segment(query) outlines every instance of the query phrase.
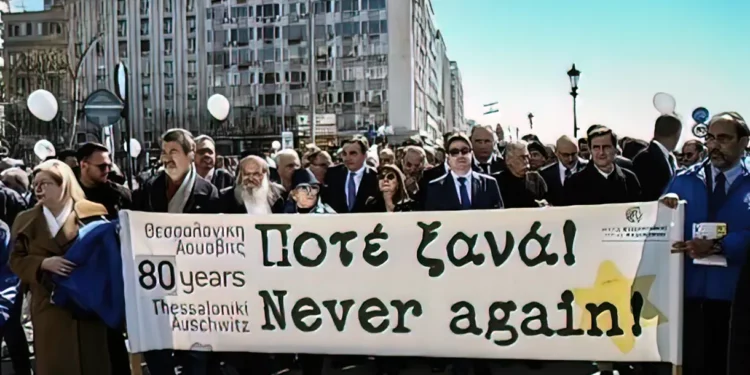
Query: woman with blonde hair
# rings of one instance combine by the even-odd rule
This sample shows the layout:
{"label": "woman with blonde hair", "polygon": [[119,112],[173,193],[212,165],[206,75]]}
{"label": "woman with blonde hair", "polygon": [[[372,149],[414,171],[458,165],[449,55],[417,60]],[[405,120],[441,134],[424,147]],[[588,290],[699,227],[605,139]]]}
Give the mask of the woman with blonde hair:
{"label": "woman with blonde hair", "polygon": [[54,289],[52,275],[67,277],[77,266],[63,257],[77,239],[79,228],[89,222],[107,215],[106,207],[87,200],[70,167],[62,161],[54,159],[43,162],[35,168],[33,183],[37,204],[32,208],[19,214],[12,227],[13,247],[9,262],[11,269],[31,291],[30,311],[34,332],[37,375],[96,375],[109,374],[111,370],[108,351],[106,326],[101,320],[77,316],[73,311],[51,303],[51,295]]}

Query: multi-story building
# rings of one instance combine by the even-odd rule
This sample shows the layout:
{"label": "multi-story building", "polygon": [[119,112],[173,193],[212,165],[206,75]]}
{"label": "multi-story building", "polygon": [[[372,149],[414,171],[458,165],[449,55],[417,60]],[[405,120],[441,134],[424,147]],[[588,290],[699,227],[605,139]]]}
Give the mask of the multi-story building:
{"label": "multi-story building", "polygon": [[[71,47],[80,58],[81,96],[101,87],[112,88],[112,71],[117,61],[123,61],[129,66],[130,108],[129,117],[136,137],[144,141],[145,148],[154,148],[159,135],[168,128],[179,126],[197,133],[211,134],[216,138],[220,152],[235,153],[248,148],[265,148],[285,130],[294,131],[297,137],[309,137],[309,127],[300,127],[300,120],[315,111],[319,142],[325,143],[350,134],[369,132],[383,125],[391,125],[396,139],[419,133],[437,138],[448,125],[445,90],[446,49],[434,25],[431,0],[275,0],[78,0],[66,2],[69,18],[87,22],[71,22]],[[216,92],[229,98],[232,109],[228,121],[219,122],[210,118],[206,106],[208,98]]]}
{"label": "multi-story building", "polygon": [[465,121],[464,112],[464,103],[463,99],[464,97],[462,81],[460,70],[456,61],[450,61],[450,66],[451,80],[450,78],[451,100],[450,105],[452,108],[453,121],[455,130],[460,131],[467,131],[468,127]]}
{"label": "multi-story building", "polygon": [[[5,92],[4,102],[5,128],[6,138],[14,138],[8,135],[8,126],[14,131],[16,136],[23,134],[17,141],[22,146],[27,147],[35,142],[39,137],[44,137],[57,144],[62,144],[70,134],[70,120],[75,113],[72,101],[72,81],[69,73],[70,63],[67,34],[68,30],[65,10],[58,6],[45,11],[10,13],[3,14],[3,34],[4,38],[3,49],[3,81]],[[51,124],[43,124],[31,117],[25,106],[27,96],[36,89],[45,89],[53,93],[57,98],[60,114]]]}

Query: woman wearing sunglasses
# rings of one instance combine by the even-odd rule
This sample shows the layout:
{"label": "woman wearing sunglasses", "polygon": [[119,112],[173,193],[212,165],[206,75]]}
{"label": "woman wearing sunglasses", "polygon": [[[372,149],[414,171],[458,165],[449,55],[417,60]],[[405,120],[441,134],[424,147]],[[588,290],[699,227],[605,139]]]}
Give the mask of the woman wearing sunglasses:
{"label": "woman wearing sunglasses", "polygon": [[292,179],[292,186],[290,192],[289,199],[284,213],[298,213],[305,214],[309,213],[318,214],[329,214],[336,213],[331,207],[323,203],[319,196],[320,190],[320,184],[311,171],[307,169],[298,169],[293,172]]}
{"label": "woman wearing sunglasses", "polygon": [[371,212],[406,212],[413,211],[414,201],[409,198],[405,183],[405,176],[397,166],[390,164],[379,167],[379,173],[378,171],[379,190],[381,194],[379,196],[368,198],[366,205],[371,208]]}

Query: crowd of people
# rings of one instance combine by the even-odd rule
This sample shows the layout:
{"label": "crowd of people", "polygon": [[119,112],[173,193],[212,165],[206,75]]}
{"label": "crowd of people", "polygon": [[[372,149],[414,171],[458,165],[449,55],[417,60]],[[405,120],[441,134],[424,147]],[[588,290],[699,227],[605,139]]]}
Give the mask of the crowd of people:
{"label": "crowd of people", "polygon": [[[415,136],[395,146],[382,137],[371,144],[360,135],[343,141],[338,149],[323,150],[316,147],[234,157],[217,155],[214,141],[206,135],[195,137],[185,129],[171,129],[162,135],[160,165],[139,175],[131,193],[105,146],[90,142],[71,152],[62,152],[32,168],[10,167],[1,172],[0,201],[0,239],[5,239],[3,286],[0,308],[2,335],[8,346],[16,375],[31,375],[30,355],[23,328],[23,299],[29,299],[37,375],[91,375],[131,373],[122,323],[112,326],[93,316],[81,317],[75,310],[51,302],[55,281],[75,273],[77,265],[64,257],[80,230],[93,218],[116,219],[120,210],[190,214],[317,214],[504,209],[624,203],[660,200],[672,208],[678,199],[687,200],[685,228],[701,222],[722,222],[728,224],[728,235],[718,240],[693,239],[690,230],[685,229],[685,241],[673,245],[673,251],[685,252],[684,341],[683,374],[736,374],[748,372],[745,357],[750,328],[732,316],[732,308],[742,311],[750,304],[737,292],[738,281],[750,277],[743,267],[750,244],[750,174],[744,160],[750,132],[745,121],[736,113],[722,113],[711,118],[705,140],[689,140],[676,152],[683,126],[678,117],[662,116],[656,120],[651,141],[616,136],[607,126],[591,125],[583,139],[560,137],[554,145],[544,145],[534,134],[506,142],[502,126],[474,126],[469,134],[449,133],[436,143]],[[269,375],[296,366],[305,375],[320,375],[324,370],[324,355],[271,355],[256,353],[213,353],[163,350],[143,353],[147,367],[152,375],[172,374],[180,366],[183,374],[210,375],[229,369],[239,374]],[[435,372],[487,375],[492,373],[490,360],[424,358]],[[620,374],[660,374],[672,367],[643,363],[615,365]],[[377,374],[399,374],[410,362],[400,358],[373,358]],[[332,367],[345,368],[361,365],[370,359],[337,355],[330,360]],[[718,254],[726,256],[726,268],[694,264],[692,260]],[[523,360],[524,365],[534,368],[555,365]]]}

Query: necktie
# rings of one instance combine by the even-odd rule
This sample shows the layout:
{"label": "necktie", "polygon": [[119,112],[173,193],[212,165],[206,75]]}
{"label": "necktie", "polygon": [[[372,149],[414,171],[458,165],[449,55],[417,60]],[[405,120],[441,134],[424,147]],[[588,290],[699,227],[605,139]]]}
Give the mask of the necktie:
{"label": "necktie", "polygon": [[714,183],[713,190],[710,196],[709,205],[709,214],[710,220],[715,220],[718,212],[725,202],[727,197],[726,188],[726,177],[723,173],[719,173],[715,178]]}
{"label": "necktie", "polygon": [[566,168],[564,172],[564,182],[566,182],[568,178],[570,178],[572,174],[571,170],[567,168]]}
{"label": "necktie", "polygon": [[482,173],[489,174],[491,173],[490,168],[490,164],[488,163],[480,163],[480,168],[482,171]]}
{"label": "necktie", "polygon": [[460,191],[461,209],[463,210],[467,210],[471,209],[471,202],[466,185],[467,179],[466,177],[459,177],[458,180],[460,184],[459,193]]}
{"label": "necktie", "polygon": [[353,210],[356,198],[356,193],[355,174],[350,171],[347,186],[347,201],[348,209],[350,212]]}
{"label": "necktie", "polygon": [[668,156],[668,159],[670,168],[672,175],[674,175],[676,170],[676,164],[674,155],[670,153]]}

